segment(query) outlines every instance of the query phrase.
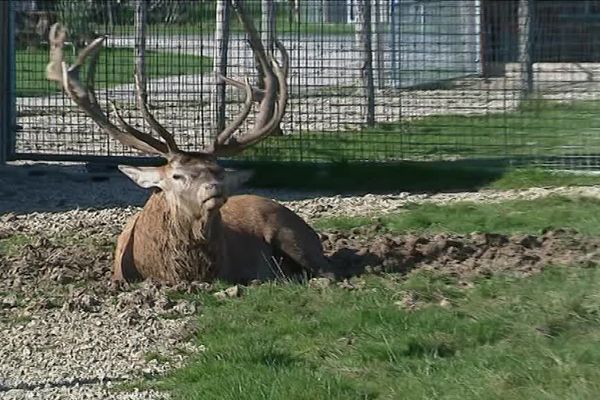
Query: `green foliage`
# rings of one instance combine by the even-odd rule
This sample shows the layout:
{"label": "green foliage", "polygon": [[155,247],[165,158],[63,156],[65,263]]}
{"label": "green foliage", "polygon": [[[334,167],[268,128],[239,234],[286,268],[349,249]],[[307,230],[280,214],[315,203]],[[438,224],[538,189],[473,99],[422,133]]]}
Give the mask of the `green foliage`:
{"label": "green foliage", "polygon": [[216,1],[205,1],[184,2],[177,0],[166,0],[168,1],[150,2],[150,6],[148,12],[148,21],[150,24],[157,23],[180,24],[197,23],[209,19],[214,19],[216,12]]}
{"label": "green foliage", "polygon": [[91,2],[88,0],[58,0],[56,6],[59,16],[59,20],[67,27],[69,34],[69,40],[74,43],[79,50],[84,47],[86,42],[92,37],[91,25],[90,23],[94,14],[95,3]]}

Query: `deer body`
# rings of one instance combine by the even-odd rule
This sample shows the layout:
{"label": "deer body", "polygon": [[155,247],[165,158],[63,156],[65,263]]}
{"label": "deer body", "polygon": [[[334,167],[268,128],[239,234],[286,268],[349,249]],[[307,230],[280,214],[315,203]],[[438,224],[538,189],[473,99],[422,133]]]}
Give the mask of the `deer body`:
{"label": "deer body", "polygon": [[[239,115],[215,137],[211,145],[199,152],[189,152],[179,149],[174,136],[153,117],[146,103],[143,71],[134,70],[137,106],[152,131],[160,136],[161,140],[128,124],[121,116],[116,106],[112,104],[118,124],[113,123],[98,101],[94,91],[95,66],[105,37],[97,38],[81,51],[73,65],[68,66],[64,60],[64,45],[67,33],[63,25],[55,24],[49,33],[50,51],[46,78],[60,83],[67,94],[103,131],[122,144],[166,159],[166,165],[151,167],[120,166],[121,171],[141,187],[158,189],[150,198],[142,211],[130,220],[118,240],[113,280],[130,280],[152,278],[173,283],[184,280],[209,280],[220,278],[234,282],[326,272],[328,264],[316,233],[298,216],[286,208],[270,200],[255,196],[234,196],[228,199],[225,191],[227,176],[216,161],[216,157],[234,155],[255,144],[269,135],[280,131],[279,125],[285,112],[288,98],[287,81],[289,58],[284,46],[275,39],[274,43],[281,56],[281,65],[272,53],[267,54],[250,17],[244,12],[243,1],[230,0],[248,35],[248,40],[263,75],[264,89],[253,88],[247,79],[243,83],[221,76],[223,81],[245,90],[245,102]],[[256,118],[251,128],[236,135],[251,111],[255,102],[259,103]],[[85,83],[80,78],[80,70],[89,58]]]}
{"label": "deer body", "polygon": [[185,227],[176,225],[163,191],[152,195],[142,211],[132,217],[118,240],[113,275],[113,280],[135,280],[146,276],[169,282],[221,279],[229,282],[242,283],[256,279],[263,280],[309,273],[316,274],[327,270],[329,263],[324,256],[319,237],[301,218],[285,207],[268,199],[251,195],[232,196],[211,219],[203,223],[197,220],[189,221]]}

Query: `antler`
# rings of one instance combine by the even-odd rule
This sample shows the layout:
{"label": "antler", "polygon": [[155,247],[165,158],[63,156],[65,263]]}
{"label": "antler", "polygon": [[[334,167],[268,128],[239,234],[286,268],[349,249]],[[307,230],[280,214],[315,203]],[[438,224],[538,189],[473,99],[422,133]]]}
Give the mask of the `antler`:
{"label": "antler", "polygon": [[[99,126],[112,137],[124,145],[135,148],[143,152],[168,157],[171,152],[170,146],[146,133],[140,131],[125,122],[114,105],[113,106],[122,129],[113,124],[97,102],[94,89],[95,69],[98,58],[98,53],[106,37],[102,36],[96,39],[80,52],[75,63],[69,67],[65,62],[63,48],[66,37],[66,29],[59,22],[52,26],[49,34],[50,50],[50,61],[47,67],[47,78],[60,83],[65,91],[74,102]],[[90,58],[87,75],[86,84],[81,83],[79,76],[81,68],[89,57]]]}
{"label": "antler", "polygon": [[[130,146],[146,153],[156,154],[169,159],[173,154],[181,153],[172,134],[159,123],[149,111],[144,94],[142,71],[135,70],[135,84],[137,105],[147,123],[164,141],[158,140],[151,135],[134,128],[125,121],[114,103],[110,102],[121,128],[113,124],[97,102],[94,89],[95,70],[99,51],[106,37],[99,37],[82,50],[73,65],[68,66],[64,60],[63,46],[66,39],[66,29],[59,22],[52,26],[49,34],[50,48],[50,61],[47,67],[47,79],[59,82],[72,100],[107,133],[125,146]],[[282,43],[275,39],[275,44],[282,57],[281,67],[272,55],[268,57],[252,21],[247,15],[242,5],[242,1],[230,0],[249,37],[249,43],[264,73],[265,90],[253,88],[247,78],[244,83],[221,77],[228,83],[245,90],[246,99],[241,113],[221,132],[217,135],[213,144],[202,153],[222,156],[235,154],[256,143],[278,129],[287,104],[287,85],[286,80],[289,67],[289,57]],[[253,127],[242,135],[234,137],[235,133],[250,113],[254,101],[260,101],[259,110]],[[89,62],[86,83],[82,83],[79,78],[80,69],[89,57]]]}
{"label": "antler", "polygon": [[[246,98],[242,111],[234,121],[217,135],[211,151],[218,155],[230,155],[235,154],[256,143],[275,131],[279,129],[279,125],[284,114],[288,99],[286,78],[289,68],[289,57],[282,43],[275,39],[275,45],[281,54],[282,62],[281,67],[272,55],[268,56],[251,19],[245,11],[243,5],[243,1],[237,0],[230,0],[240,22],[247,33],[250,45],[259,63],[264,74],[264,90],[252,88],[247,79],[244,83],[220,76],[225,82],[239,88],[245,88]],[[256,117],[254,125],[251,129],[238,137],[234,137],[233,133],[239,128],[247,117],[251,109],[253,101],[260,101],[259,112]]]}

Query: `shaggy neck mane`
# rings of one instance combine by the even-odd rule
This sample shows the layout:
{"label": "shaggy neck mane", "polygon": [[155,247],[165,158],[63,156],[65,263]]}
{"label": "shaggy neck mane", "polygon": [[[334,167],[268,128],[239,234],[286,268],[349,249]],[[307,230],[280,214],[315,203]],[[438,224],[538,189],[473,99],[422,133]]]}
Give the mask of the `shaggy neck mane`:
{"label": "shaggy neck mane", "polygon": [[163,257],[167,272],[167,279],[174,282],[197,280],[206,281],[214,278],[222,241],[217,237],[220,233],[220,215],[218,211],[210,215],[203,215],[199,218],[195,218],[179,206],[174,199],[170,199],[164,192],[153,194],[162,198],[164,214],[161,223],[164,234],[164,243],[162,247]]}

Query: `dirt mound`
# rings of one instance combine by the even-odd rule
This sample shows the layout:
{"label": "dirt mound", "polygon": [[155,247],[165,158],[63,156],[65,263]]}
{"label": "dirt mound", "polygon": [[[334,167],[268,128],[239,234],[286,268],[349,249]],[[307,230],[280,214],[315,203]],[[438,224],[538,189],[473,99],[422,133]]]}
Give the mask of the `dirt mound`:
{"label": "dirt mound", "polygon": [[502,271],[509,272],[519,275],[527,275],[537,271],[547,265],[567,265],[600,262],[600,239],[587,237],[568,230],[554,230],[545,232],[541,235],[507,235],[488,233],[474,233],[466,235],[450,235],[446,234],[426,235],[416,235],[412,234],[400,235],[384,232],[376,227],[354,229],[350,232],[332,231],[326,232],[321,235],[324,247],[330,256],[338,274],[342,277],[359,274],[370,271],[405,272],[418,268],[441,270],[458,275],[488,275]]}

